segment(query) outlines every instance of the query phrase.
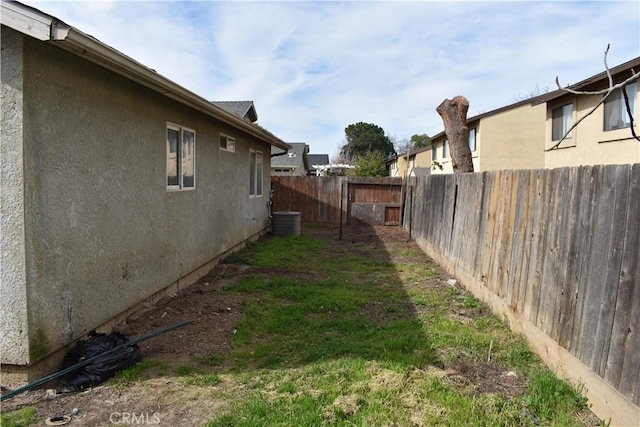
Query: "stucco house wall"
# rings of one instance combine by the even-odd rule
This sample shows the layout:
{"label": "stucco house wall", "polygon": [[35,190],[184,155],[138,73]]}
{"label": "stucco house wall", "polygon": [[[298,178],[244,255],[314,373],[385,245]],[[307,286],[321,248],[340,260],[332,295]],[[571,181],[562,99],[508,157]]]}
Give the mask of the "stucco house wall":
{"label": "stucco house wall", "polygon": [[479,165],[479,171],[486,171],[512,169],[532,169],[544,167],[544,151],[546,108],[542,105],[532,106],[529,102],[514,108],[508,109],[496,114],[487,116],[481,119],[478,131]]}
{"label": "stucco house wall", "polygon": [[416,168],[431,168],[431,146],[430,146],[417,149],[411,152],[408,157],[408,162],[407,159],[407,155],[397,155],[387,161],[387,166],[389,170],[389,176],[396,177],[415,176],[415,172]]}
{"label": "stucco house wall", "polygon": [[0,70],[1,82],[0,88],[2,104],[0,111],[0,128],[3,132],[0,145],[0,317],[4,326],[0,335],[0,353],[3,361],[10,363],[19,363],[28,360],[29,353],[28,338],[28,321],[26,309],[27,302],[25,252],[24,206],[23,139],[23,88],[22,39],[19,34],[2,27],[0,38],[2,46],[1,66]]}
{"label": "stucco house wall", "polygon": [[[267,226],[271,143],[85,60],[55,46],[2,27],[2,178],[2,230],[11,233],[2,238],[2,271],[2,364],[31,365],[224,253],[265,230]],[[195,131],[195,188],[190,190],[167,190],[167,123],[180,125]],[[249,197],[250,149],[262,152],[262,197]],[[218,144],[220,132],[236,138],[235,152],[220,150]]]}

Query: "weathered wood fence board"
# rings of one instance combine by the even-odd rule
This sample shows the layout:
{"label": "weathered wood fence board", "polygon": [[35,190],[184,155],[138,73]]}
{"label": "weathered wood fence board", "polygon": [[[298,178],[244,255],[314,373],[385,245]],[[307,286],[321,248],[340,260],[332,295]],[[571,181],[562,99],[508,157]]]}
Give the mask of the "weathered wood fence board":
{"label": "weathered wood fence board", "polygon": [[272,195],[273,211],[290,211],[301,212],[301,222],[319,222],[338,223],[340,218],[341,181],[336,179],[323,179],[323,177],[305,176],[273,176],[272,181]]}
{"label": "weathered wood fence board", "polygon": [[625,396],[629,396],[632,401],[637,402],[640,398],[640,231],[640,168],[640,164],[635,164],[632,170],[629,189],[629,200],[626,217],[627,223],[620,275],[619,291],[616,303],[615,316],[609,355],[605,377],[610,383],[615,384],[619,383],[619,389]]}
{"label": "weathered wood fence board", "polygon": [[412,235],[450,261],[455,267],[474,279],[577,358],[637,406],[640,401],[640,164],[630,165],[591,166],[545,170],[485,172],[460,176],[436,175],[408,179],[413,192]]}
{"label": "weathered wood fence board", "polygon": [[358,208],[357,211],[367,213],[367,204],[372,210],[379,209],[381,218],[387,216],[399,223],[399,214],[402,201],[402,178],[325,177],[307,176],[272,176],[272,211],[288,211],[301,212],[301,223],[319,223],[340,224],[341,218],[344,224],[348,224],[349,206]]}

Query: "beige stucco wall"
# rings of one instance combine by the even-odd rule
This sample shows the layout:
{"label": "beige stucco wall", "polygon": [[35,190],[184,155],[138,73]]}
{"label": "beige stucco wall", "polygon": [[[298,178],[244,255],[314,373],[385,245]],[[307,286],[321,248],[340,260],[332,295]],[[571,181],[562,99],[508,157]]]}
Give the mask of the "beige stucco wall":
{"label": "beige stucco wall", "polygon": [[[49,45],[26,38],[24,46],[24,218],[25,280],[21,284],[19,275],[12,275],[11,289],[26,289],[28,303],[21,299],[12,309],[28,314],[29,357],[5,359],[8,349],[19,341],[18,337],[2,344],[2,363],[32,363],[100,325],[251,236],[264,230],[268,223],[270,147],[211,118]],[[196,189],[189,191],[166,191],[166,126],[168,121],[196,131]],[[261,150],[263,154],[263,197],[249,198],[249,148]],[[217,145],[220,131],[236,138],[235,153],[220,150]],[[3,322],[2,335],[14,336],[20,322]],[[20,140],[5,141],[3,129],[3,144],[20,144]]]}
{"label": "beige stucco wall", "polygon": [[424,148],[409,155],[409,160],[407,163],[407,156],[405,155],[397,157],[394,161],[396,169],[390,168],[390,177],[405,177],[408,173],[411,177],[413,168],[417,167],[426,168],[431,166],[431,148]]}
{"label": "beige stucco wall", "polygon": [[429,148],[427,149],[423,149],[414,153],[410,156],[409,167],[409,172],[408,172],[410,176],[415,176],[413,169],[416,168],[431,168],[431,149]]}
{"label": "beige stucco wall", "polygon": [[[545,153],[545,168],[553,168],[567,166],[594,165],[599,164],[627,164],[640,162],[640,142],[633,139],[629,128],[609,131],[604,132],[604,107],[600,106],[597,110],[583,120],[572,132],[572,137],[562,142],[559,148]],[[546,123],[546,148],[553,146],[556,142],[551,141],[551,115],[553,108],[572,103],[574,107],[574,123],[589,112],[601,100],[601,96],[580,96],[563,100],[550,104],[547,110]],[[636,112],[640,111],[640,92],[636,97]],[[640,133],[640,127],[636,116],[635,128],[636,134]]]}
{"label": "beige stucco wall", "polygon": [[389,163],[389,177],[403,177],[406,171],[406,157],[398,157],[394,159]]}
{"label": "beige stucco wall", "polygon": [[481,119],[477,134],[479,154],[479,171],[486,171],[510,169],[532,169],[544,167],[544,150],[546,109],[544,104],[533,106],[525,104],[485,117]]}

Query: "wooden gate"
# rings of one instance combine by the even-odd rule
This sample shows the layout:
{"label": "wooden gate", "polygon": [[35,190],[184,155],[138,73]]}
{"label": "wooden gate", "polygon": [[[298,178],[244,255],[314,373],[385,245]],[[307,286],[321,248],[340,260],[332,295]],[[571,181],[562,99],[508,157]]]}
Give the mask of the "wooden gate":
{"label": "wooden gate", "polygon": [[400,225],[401,214],[402,181],[387,182],[379,180],[349,180],[347,194],[347,225]]}
{"label": "wooden gate", "polygon": [[312,176],[272,176],[272,211],[296,211],[301,213],[301,223],[325,223],[351,225],[399,225],[401,221],[402,179],[396,178],[318,177]]}

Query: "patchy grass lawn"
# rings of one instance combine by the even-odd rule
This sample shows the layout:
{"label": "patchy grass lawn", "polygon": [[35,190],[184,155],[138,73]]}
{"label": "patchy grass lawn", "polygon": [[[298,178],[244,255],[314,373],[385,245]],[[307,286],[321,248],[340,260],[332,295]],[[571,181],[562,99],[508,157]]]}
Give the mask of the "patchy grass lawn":
{"label": "patchy grass lawn", "polygon": [[[130,402],[141,394],[156,394],[158,418],[162,425],[253,426],[577,426],[603,425],[590,413],[579,389],[559,379],[530,351],[524,339],[511,333],[506,323],[491,314],[482,303],[456,285],[447,284],[448,277],[399,229],[394,227],[351,230],[338,242],[336,230],[309,226],[299,237],[271,238],[253,244],[225,260],[229,265],[242,264],[250,266],[216,293],[218,299],[242,302],[242,312],[229,336],[229,351],[200,354],[192,350],[191,356],[171,361],[153,355],[120,374],[105,387],[129,395]],[[31,425],[37,404],[3,415],[2,425]],[[190,421],[181,424],[172,417],[178,404]],[[173,390],[162,394],[159,387]]]}

